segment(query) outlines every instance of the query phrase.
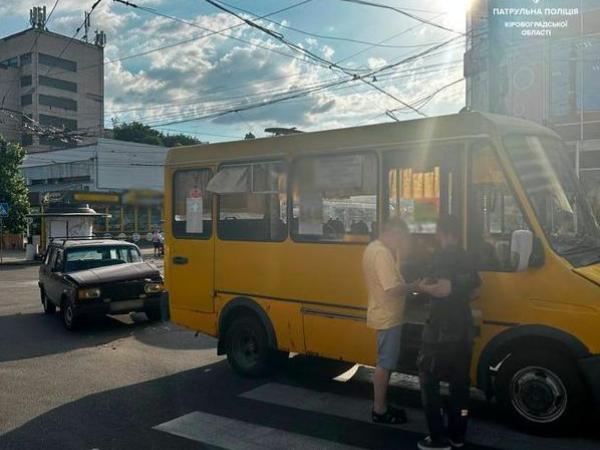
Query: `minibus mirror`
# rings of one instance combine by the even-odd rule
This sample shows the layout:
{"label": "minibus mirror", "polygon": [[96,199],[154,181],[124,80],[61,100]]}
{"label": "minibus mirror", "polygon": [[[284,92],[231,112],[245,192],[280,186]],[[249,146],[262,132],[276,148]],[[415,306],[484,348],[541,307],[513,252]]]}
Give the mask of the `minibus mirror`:
{"label": "minibus mirror", "polygon": [[512,233],[511,240],[511,260],[514,270],[518,272],[525,271],[529,266],[529,261],[533,251],[534,234],[528,230],[516,230]]}

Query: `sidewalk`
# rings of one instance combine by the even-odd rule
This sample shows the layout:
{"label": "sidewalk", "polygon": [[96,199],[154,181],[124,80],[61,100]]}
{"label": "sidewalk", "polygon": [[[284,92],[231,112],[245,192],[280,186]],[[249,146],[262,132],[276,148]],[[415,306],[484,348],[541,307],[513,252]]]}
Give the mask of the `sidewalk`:
{"label": "sidewalk", "polygon": [[3,249],[2,254],[2,265],[35,265],[40,264],[41,261],[37,260],[25,260],[25,251],[21,250]]}

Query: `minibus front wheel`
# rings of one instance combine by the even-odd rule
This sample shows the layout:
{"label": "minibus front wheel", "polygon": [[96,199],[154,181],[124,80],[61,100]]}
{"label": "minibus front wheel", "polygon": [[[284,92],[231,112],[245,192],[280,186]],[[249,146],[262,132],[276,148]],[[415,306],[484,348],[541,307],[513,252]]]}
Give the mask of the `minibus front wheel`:
{"label": "minibus front wheel", "polygon": [[226,350],[228,362],[236,372],[244,376],[255,377],[266,376],[279,366],[281,362],[287,355],[270,347],[266,330],[260,320],[252,314],[235,318],[227,328],[225,340]]}
{"label": "minibus front wheel", "polygon": [[495,378],[496,393],[499,404],[507,415],[511,416],[518,426],[530,432],[545,434],[552,434],[568,429],[577,423],[585,409],[586,402],[585,385],[573,361],[558,351],[540,350],[534,352],[514,352],[501,365]]}

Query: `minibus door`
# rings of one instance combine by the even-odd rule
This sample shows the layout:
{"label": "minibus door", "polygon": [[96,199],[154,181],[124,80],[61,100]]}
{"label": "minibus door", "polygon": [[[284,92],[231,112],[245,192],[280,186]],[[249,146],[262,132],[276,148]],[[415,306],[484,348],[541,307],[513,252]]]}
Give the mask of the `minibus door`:
{"label": "minibus door", "polygon": [[169,259],[166,276],[168,285],[170,303],[172,308],[200,312],[214,312],[214,241],[212,221],[212,213],[213,195],[205,189],[213,173],[208,167],[190,170],[178,170],[173,175],[172,236],[165,257]]}
{"label": "minibus door", "polygon": [[[408,282],[424,276],[436,246],[435,238],[436,222],[440,214],[456,214],[461,217],[462,192],[461,171],[465,144],[457,143],[449,143],[390,152],[384,156],[384,172],[387,179],[385,213],[387,217],[401,216],[408,224],[413,239],[411,252],[400,266],[404,276]],[[428,316],[428,299],[421,295],[408,295],[406,300],[402,334],[400,370],[404,372],[412,372],[416,370],[416,361],[420,347],[423,325]]]}

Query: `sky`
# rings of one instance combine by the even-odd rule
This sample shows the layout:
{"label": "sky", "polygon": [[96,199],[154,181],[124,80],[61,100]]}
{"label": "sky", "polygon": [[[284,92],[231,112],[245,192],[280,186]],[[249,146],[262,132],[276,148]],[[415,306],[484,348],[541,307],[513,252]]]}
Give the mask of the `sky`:
{"label": "sky", "polygon": [[[131,0],[139,9],[112,0],[102,0],[91,15],[92,29],[103,29],[108,37],[105,49],[105,127],[110,128],[114,122],[140,121],[170,134],[182,132],[210,142],[240,139],[250,132],[258,137],[266,135],[263,129],[273,127],[296,127],[303,132],[362,125],[458,112],[464,105],[463,67],[465,16],[470,0],[369,0],[373,3],[393,6],[430,23],[424,23],[394,10],[340,0],[214,0],[237,17],[203,0]],[[95,0],[59,0],[47,26],[51,31],[71,36],[82,23],[85,11],[89,11]],[[0,37],[28,29],[29,9],[34,6],[44,6],[44,0],[0,0]],[[45,0],[49,12],[56,0]],[[243,18],[264,28],[253,27],[238,17]],[[437,50],[430,49],[451,40]],[[428,49],[428,55],[417,56]]]}

